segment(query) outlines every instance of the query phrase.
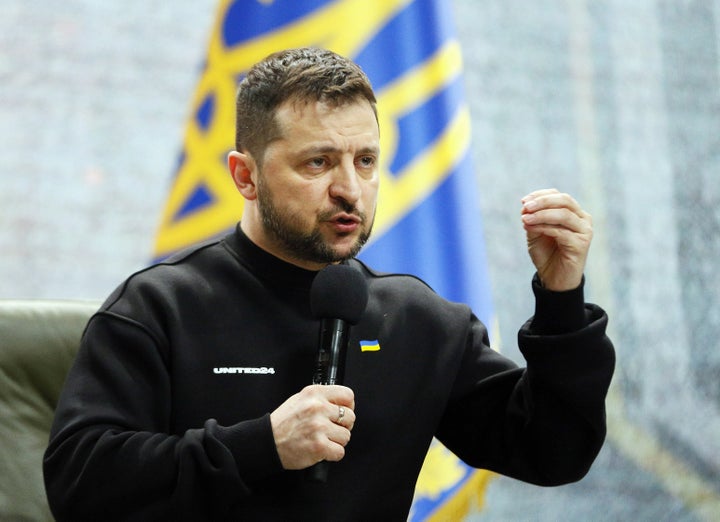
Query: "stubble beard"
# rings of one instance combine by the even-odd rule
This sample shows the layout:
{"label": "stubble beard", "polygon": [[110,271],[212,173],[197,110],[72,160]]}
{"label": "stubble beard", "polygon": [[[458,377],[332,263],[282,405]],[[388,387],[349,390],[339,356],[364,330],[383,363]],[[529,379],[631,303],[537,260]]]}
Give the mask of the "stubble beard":
{"label": "stubble beard", "polygon": [[[311,232],[304,232],[294,225],[300,222],[293,214],[275,204],[272,194],[261,175],[258,180],[257,191],[258,208],[265,231],[273,237],[289,258],[321,264],[338,262],[355,257],[360,251],[370,237],[372,226],[366,227],[367,217],[365,213],[357,212],[352,205],[343,203],[336,208],[323,212],[317,216],[317,222]],[[330,219],[338,212],[354,213],[360,217],[362,230],[360,234],[350,250],[344,253],[339,252],[323,238],[319,224]]]}

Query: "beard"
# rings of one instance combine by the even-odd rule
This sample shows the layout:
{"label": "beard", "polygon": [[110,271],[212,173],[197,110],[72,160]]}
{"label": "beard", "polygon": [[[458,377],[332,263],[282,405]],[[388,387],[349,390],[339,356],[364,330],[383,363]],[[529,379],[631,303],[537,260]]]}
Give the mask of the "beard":
{"label": "beard", "polygon": [[[264,229],[273,237],[288,256],[295,259],[317,263],[334,263],[355,257],[360,251],[370,237],[372,224],[366,228],[367,218],[365,213],[357,211],[352,204],[344,202],[332,209],[324,211],[317,216],[317,223],[311,231],[307,232],[302,231],[297,224],[302,221],[286,210],[278,207],[275,203],[273,196],[261,174],[258,178],[257,191],[258,207]],[[340,253],[323,238],[320,228],[319,223],[329,220],[338,212],[345,212],[354,214],[360,217],[361,232],[353,246],[346,253]]]}

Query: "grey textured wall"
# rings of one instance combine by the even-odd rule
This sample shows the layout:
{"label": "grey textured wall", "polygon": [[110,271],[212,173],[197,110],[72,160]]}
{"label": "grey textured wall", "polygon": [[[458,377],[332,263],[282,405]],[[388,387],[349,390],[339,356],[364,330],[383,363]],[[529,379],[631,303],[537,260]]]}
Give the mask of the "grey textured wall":
{"label": "grey textured wall", "polygon": [[602,304],[611,314],[611,332],[618,351],[618,370],[609,402],[610,433],[597,465],[582,483],[556,490],[540,490],[501,478],[490,488],[486,518],[503,520],[720,520],[720,350],[720,280],[716,275],[720,242],[720,177],[718,62],[718,1],[600,0],[474,2],[455,1],[465,56],[467,81],[473,115],[474,143],[494,289],[494,301],[499,311],[505,351],[513,354],[514,329],[528,312],[525,280],[517,275],[528,271],[521,242],[513,243],[517,195],[537,186],[556,186],[574,194],[595,217],[596,233],[587,274],[589,298]]}
{"label": "grey textured wall", "polygon": [[[484,511],[471,520],[720,520],[720,280],[716,275],[720,250],[719,43],[720,2],[716,0],[453,0],[465,60],[467,89],[473,118],[473,141],[494,294],[504,352],[520,361],[514,345],[516,328],[533,312],[528,280],[531,274],[519,222],[519,197],[535,188],[551,185],[574,194],[595,217],[596,233],[588,269],[588,297],[611,313],[611,332],[618,351],[618,370],[609,402],[609,439],[590,475],[577,485],[544,490],[501,477],[491,482]],[[161,208],[164,203],[215,9],[215,0],[164,2],[158,0],[114,2],[5,1],[0,20],[0,297],[103,297],[128,274],[148,262]]]}

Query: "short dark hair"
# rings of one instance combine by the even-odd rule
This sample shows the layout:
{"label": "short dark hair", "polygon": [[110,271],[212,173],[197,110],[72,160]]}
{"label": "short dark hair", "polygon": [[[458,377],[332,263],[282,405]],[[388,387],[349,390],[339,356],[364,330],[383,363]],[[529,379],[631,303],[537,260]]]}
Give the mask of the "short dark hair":
{"label": "short dark hair", "polygon": [[377,118],[376,99],[368,77],[356,63],[329,50],[317,48],[299,48],[278,52],[270,55],[253,66],[239,85],[236,107],[236,150],[249,152],[260,164],[267,144],[280,135],[275,116],[277,107],[291,99],[301,102],[322,101],[336,106],[365,98],[370,104]]}

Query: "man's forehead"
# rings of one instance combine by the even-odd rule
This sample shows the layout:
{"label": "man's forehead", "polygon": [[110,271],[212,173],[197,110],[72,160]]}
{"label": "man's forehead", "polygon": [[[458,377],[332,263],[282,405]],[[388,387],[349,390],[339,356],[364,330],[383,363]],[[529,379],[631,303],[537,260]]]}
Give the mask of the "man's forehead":
{"label": "man's forehead", "polygon": [[[329,131],[343,135],[346,129],[349,135],[366,136],[370,139],[379,138],[379,132],[378,123],[373,109],[369,102],[362,97],[354,100],[340,104],[317,101],[294,100],[283,103],[275,110],[275,125],[277,133],[273,140],[305,138],[311,139],[311,135]],[[367,148],[377,148],[377,144],[366,144]]]}
{"label": "man's forehead", "polygon": [[311,114],[346,110],[358,107],[365,107],[374,114],[373,108],[370,102],[366,99],[362,97],[358,97],[345,100],[318,100],[293,97],[278,105],[275,111],[276,116],[280,115],[292,121],[294,119],[303,117],[309,113]]}

